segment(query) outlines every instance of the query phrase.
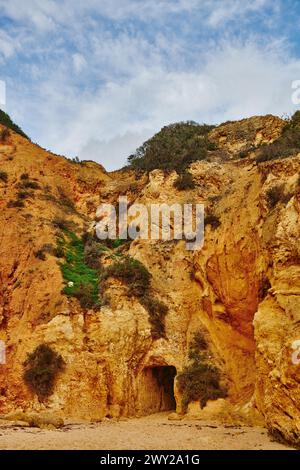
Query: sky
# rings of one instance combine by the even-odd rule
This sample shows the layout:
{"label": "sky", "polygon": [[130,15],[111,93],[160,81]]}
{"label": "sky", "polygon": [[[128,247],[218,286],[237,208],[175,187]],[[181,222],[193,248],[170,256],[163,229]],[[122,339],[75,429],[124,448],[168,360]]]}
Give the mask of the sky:
{"label": "sky", "polygon": [[214,124],[260,114],[290,115],[298,108],[291,100],[293,80],[300,80],[300,1],[294,0],[169,0],[0,0],[0,81],[6,82],[6,104],[3,108],[34,142],[58,154],[99,162],[109,171],[125,166],[128,155],[163,126],[174,122],[190,120]]}

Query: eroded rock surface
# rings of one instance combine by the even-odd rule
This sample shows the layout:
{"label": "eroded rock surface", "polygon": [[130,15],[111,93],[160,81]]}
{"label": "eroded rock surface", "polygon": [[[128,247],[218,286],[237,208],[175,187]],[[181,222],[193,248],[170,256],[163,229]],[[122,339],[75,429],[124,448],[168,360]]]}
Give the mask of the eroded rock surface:
{"label": "eroded rock surface", "polygon": [[[91,162],[77,164],[48,152],[12,132],[9,139],[0,150],[0,168],[8,174],[8,182],[0,181],[0,339],[6,343],[6,365],[0,365],[0,413],[7,413],[19,408],[29,412],[50,411],[58,416],[86,419],[140,415],[176,408],[181,413],[181,395],[173,378],[184,369],[188,359],[189,346],[196,331],[202,331],[206,335],[214,363],[221,371],[229,395],[224,402],[238,410],[262,415],[267,426],[292,442],[298,442],[300,437],[300,364],[292,360],[296,341],[300,339],[300,317],[299,217],[300,199],[299,181],[300,157],[296,156],[257,165],[251,155],[243,159],[235,158],[242,148],[273,141],[281,133],[283,122],[278,118],[267,116],[224,125],[212,131],[212,137],[233,157],[222,161],[201,161],[193,163],[190,170],[197,185],[195,190],[177,191],[174,187],[175,173],[165,175],[156,169],[148,176],[139,177],[129,170],[107,174],[102,167]],[[47,253],[44,261],[35,254],[46,245],[56,245],[57,229],[53,221],[62,218],[75,223],[75,231],[80,232],[94,221],[98,204],[102,202],[116,202],[119,195],[127,195],[129,200],[146,204],[162,202],[203,202],[207,210],[218,218],[218,227],[206,226],[204,247],[198,252],[187,251],[184,240],[176,242],[133,241],[128,253],[143,263],[153,275],[152,283],[156,296],[168,306],[166,321],[166,338],[153,339],[148,313],[136,297],[128,297],[121,282],[111,281],[108,291],[110,302],[97,309],[83,309],[75,299],[69,298],[61,293],[64,284],[57,257]],[[41,343],[47,343],[63,356],[67,368],[59,375],[53,395],[46,401],[40,401],[26,386],[23,379],[23,364],[27,356]],[[7,207],[8,202],[16,199],[20,177],[26,174],[39,185],[24,201],[24,207]],[[284,197],[270,208],[270,187],[284,185]],[[168,384],[165,388],[159,378],[162,372]],[[189,408],[200,407],[194,403]]]}

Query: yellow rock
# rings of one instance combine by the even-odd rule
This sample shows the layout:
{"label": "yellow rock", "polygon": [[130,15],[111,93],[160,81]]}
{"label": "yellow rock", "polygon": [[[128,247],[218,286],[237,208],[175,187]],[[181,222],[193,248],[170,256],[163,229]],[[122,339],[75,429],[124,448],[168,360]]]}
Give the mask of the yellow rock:
{"label": "yellow rock", "polygon": [[[183,370],[188,361],[189,345],[195,332],[202,331],[206,333],[212,362],[221,370],[223,382],[229,392],[226,400],[208,404],[205,410],[200,410],[199,404],[189,404],[196,414],[220,415],[239,420],[241,416],[262,415],[268,428],[294,442],[300,437],[300,366],[292,362],[293,345],[300,337],[300,318],[299,223],[300,201],[298,180],[300,168],[300,155],[256,165],[252,157],[237,159],[238,152],[245,146],[272,142],[281,132],[284,122],[273,116],[253,118],[221,126],[212,131],[211,136],[229,155],[228,160],[199,161],[192,164],[190,170],[197,185],[195,190],[177,192],[174,187],[175,172],[167,174],[157,170],[140,178],[131,171],[108,173],[98,164],[90,162],[76,164],[49,152],[11,132],[9,148],[2,147],[0,153],[1,169],[8,174],[8,184],[0,182],[0,340],[6,344],[6,365],[0,365],[0,412],[13,421],[26,421],[32,425],[61,427],[65,418],[88,421],[141,415],[162,411],[177,411],[179,415],[170,414],[170,419],[181,418],[181,395],[175,380],[173,397],[172,389],[174,376]],[[78,234],[95,220],[97,204],[102,201],[116,203],[119,195],[128,194],[129,200],[147,204],[162,202],[203,202],[220,220],[219,228],[206,227],[204,246],[199,252],[187,252],[184,241],[166,243],[138,240],[130,243],[129,254],[144,263],[151,273],[154,294],[168,305],[169,311],[166,317],[166,338],[153,339],[147,311],[137,300],[126,295],[126,288],[120,282],[112,281],[107,292],[110,302],[95,311],[82,309],[77,301],[62,294],[63,281],[57,258],[47,252],[45,262],[34,255],[44,245],[56,245],[57,231],[52,220],[58,217],[72,222]],[[40,343],[47,343],[64,358],[66,368],[56,381],[53,395],[42,403],[28,389],[23,381],[24,360]],[[16,185],[25,172],[40,185],[33,196],[24,201],[25,208],[7,208],[7,202],[16,198]],[[284,184],[291,197],[269,210],[267,200],[270,188]],[[164,387],[158,377],[167,376],[168,387]],[[252,411],[245,413],[245,406],[250,403]],[[10,413],[14,407],[25,411]]]}

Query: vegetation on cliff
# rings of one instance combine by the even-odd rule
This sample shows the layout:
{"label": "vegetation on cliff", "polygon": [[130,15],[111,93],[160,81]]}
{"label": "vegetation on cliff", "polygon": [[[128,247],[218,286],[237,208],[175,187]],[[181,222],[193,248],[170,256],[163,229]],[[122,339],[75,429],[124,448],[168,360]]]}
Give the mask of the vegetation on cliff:
{"label": "vegetation on cliff", "polygon": [[205,227],[209,225],[215,230],[216,229],[221,225],[220,218],[216,215],[210,212],[209,212],[205,215],[204,222]]}
{"label": "vegetation on cliff", "polygon": [[157,338],[165,336],[165,317],[168,311],[168,307],[152,295],[151,288],[151,275],[147,268],[139,261],[128,256],[126,256],[122,259],[117,261],[106,269],[102,277],[102,281],[104,281],[110,277],[113,277],[127,284],[128,288],[128,294],[137,297],[141,303],[149,313],[149,320],[152,327],[151,329],[152,337]]}
{"label": "vegetation on cliff", "polygon": [[273,209],[279,202],[281,202],[285,204],[290,200],[293,195],[292,193],[288,192],[286,192],[284,184],[279,184],[268,189],[267,194],[266,192],[267,201],[269,209]]}
{"label": "vegetation on cliff", "polygon": [[285,127],[283,129],[282,135],[272,143],[263,145],[259,151],[256,161],[259,163],[275,159],[282,158],[298,154],[300,151],[300,111],[297,111],[291,118],[287,120]]}
{"label": "vegetation on cliff", "polygon": [[57,243],[57,248],[58,252],[63,254],[64,259],[65,260],[59,263],[63,277],[67,284],[63,289],[63,293],[69,296],[77,298],[83,308],[93,308],[99,306],[100,302],[99,293],[99,271],[86,263],[85,242],[74,233],[67,230],[64,230],[59,237]]}
{"label": "vegetation on cliff", "polygon": [[15,132],[28,139],[28,137],[22,130],[19,126],[12,121],[9,115],[2,110],[0,110],[0,124],[1,124],[14,131]]}
{"label": "vegetation on cliff", "polygon": [[[103,267],[101,261],[101,255],[110,249],[90,234],[85,234],[80,238],[74,233],[66,228],[66,224],[64,223],[57,241],[56,249],[51,253],[65,260],[58,262],[66,285],[62,290],[65,295],[76,298],[83,308],[99,308],[101,304],[101,299],[106,287],[106,282],[108,278],[112,277],[126,284],[128,288],[128,295],[136,297],[148,312],[151,326],[151,333],[153,338],[165,337],[165,317],[168,311],[167,306],[158,299],[154,297],[151,288],[151,275],[147,268],[139,261],[127,255],[111,251],[108,255],[113,261],[109,266]],[[35,254],[41,259],[45,260],[44,248]],[[117,243],[111,250],[119,248],[121,244]]]}
{"label": "vegetation on cliff", "polygon": [[174,187],[179,191],[186,190],[190,189],[191,190],[195,188],[195,186],[196,186],[192,176],[188,171],[184,171],[183,173],[179,174],[177,178],[174,183]]}
{"label": "vegetation on cliff", "polygon": [[65,369],[65,363],[61,355],[58,354],[46,344],[40,344],[33,352],[29,354],[24,364],[24,371],[23,378],[30,390],[38,396],[40,400],[42,400],[50,396],[53,392],[56,380],[59,373]]}
{"label": "vegetation on cliff", "polygon": [[129,166],[137,170],[150,171],[155,169],[170,170],[175,170],[180,173],[186,169],[193,161],[206,159],[209,150],[215,150],[215,144],[209,140],[208,133],[215,127],[207,124],[200,125],[192,121],[170,124],[164,127],[156,134],[137,149],[135,153],[128,158]]}
{"label": "vegetation on cliff", "polygon": [[208,347],[207,343],[202,333],[199,332],[195,334],[189,349],[189,363],[184,369],[182,373],[177,376],[177,381],[179,390],[182,394],[182,406],[184,411],[186,411],[189,403],[192,401],[199,401],[202,408],[205,406],[208,400],[215,400],[219,398],[223,398],[227,396],[225,389],[220,384],[220,372],[209,360]]}
{"label": "vegetation on cliff", "polygon": [[31,179],[27,173],[23,173],[20,177],[19,181],[15,186],[17,191],[15,195],[16,199],[8,201],[7,206],[9,208],[21,208],[25,207],[24,201],[29,198],[34,198],[34,191],[41,189],[39,184],[36,179]]}

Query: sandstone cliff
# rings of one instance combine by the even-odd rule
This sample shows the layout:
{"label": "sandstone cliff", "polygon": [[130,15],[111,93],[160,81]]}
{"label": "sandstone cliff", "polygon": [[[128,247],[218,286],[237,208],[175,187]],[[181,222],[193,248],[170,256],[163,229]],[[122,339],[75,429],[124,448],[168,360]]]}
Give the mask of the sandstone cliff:
{"label": "sandstone cliff", "polygon": [[[194,162],[189,168],[197,187],[184,192],[174,189],[175,172],[166,174],[157,170],[141,177],[128,169],[110,174],[93,162],[76,163],[46,151],[13,132],[0,145],[0,170],[6,177],[0,178],[0,338],[6,345],[6,365],[0,365],[0,412],[5,413],[18,409],[33,411],[51,411],[61,416],[94,419],[138,415],[175,408],[182,413],[182,397],[175,377],[187,364],[190,345],[196,332],[202,332],[207,341],[211,359],[222,373],[222,381],[228,397],[217,402],[250,416],[260,414],[270,430],[296,444],[300,438],[300,366],[292,358],[296,340],[300,339],[299,312],[300,275],[299,214],[300,208],[299,155],[256,164],[255,153],[260,144],[273,142],[281,133],[284,123],[278,118],[267,116],[222,125],[211,131],[211,139],[218,143],[219,150],[209,160]],[[79,237],[95,219],[97,206],[102,202],[116,202],[119,195],[127,195],[130,202],[141,202],[148,205],[154,202],[203,202],[218,224],[206,224],[204,248],[195,252],[186,251],[185,241],[169,242],[136,240],[120,250],[142,262],[152,274],[152,289],[158,299],[168,306],[165,337],[153,337],[148,312],[138,298],[126,295],[126,287],[119,280],[110,280],[107,290],[109,301],[96,308],[83,308],[77,300],[61,293],[65,283],[54,250],[61,220],[67,221]],[[23,378],[25,357],[45,342],[63,357],[66,367],[56,380],[54,393],[46,400],[41,400],[27,388]],[[110,250],[102,260],[104,264],[119,253]],[[199,402],[188,409],[201,413]],[[174,392],[167,388],[174,385]],[[163,383],[163,375],[169,384]]]}

